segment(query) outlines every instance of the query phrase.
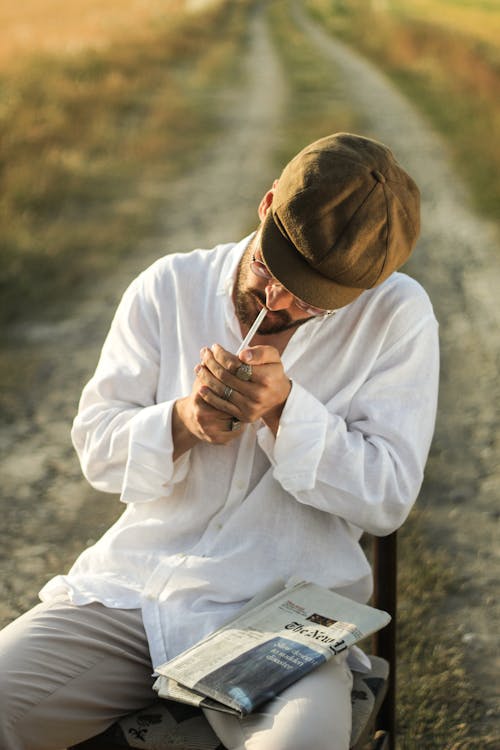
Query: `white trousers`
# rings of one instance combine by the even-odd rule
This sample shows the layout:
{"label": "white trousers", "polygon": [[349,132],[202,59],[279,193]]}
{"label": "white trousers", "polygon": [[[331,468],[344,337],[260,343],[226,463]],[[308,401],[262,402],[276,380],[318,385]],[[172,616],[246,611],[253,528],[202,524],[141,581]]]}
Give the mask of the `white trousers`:
{"label": "white trousers", "polygon": [[[0,749],[5,750],[61,750],[100,733],[122,716],[150,705],[155,699],[151,662],[140,610],[111,609],[97,603],[78,607],[66,602],[41,603],[0,631]],[[264,705],[262,709],[241,720],[218,712],[205,712],[210,724],[228,750],[303,750],[309,746],[319,750],[348,750],[351,725],[351,673],[344,659],[330,661],[285,690],[280,696]]]}

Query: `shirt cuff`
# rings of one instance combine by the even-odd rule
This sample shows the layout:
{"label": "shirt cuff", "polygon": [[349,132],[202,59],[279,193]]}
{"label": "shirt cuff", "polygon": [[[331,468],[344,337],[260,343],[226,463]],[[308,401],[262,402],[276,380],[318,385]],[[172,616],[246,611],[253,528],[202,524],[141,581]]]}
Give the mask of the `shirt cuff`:
{"label": "shirt cuff", "polygon": [[316,483],[318,467],[325,448],[329,415],[325,406],[305,389],[294,381],[280,419],[279,427],[275,439],[271,430],[267,427],[259,429],[258,438],[260,446],[268,456],[274,467],[273,475],[286,491],[294,493],[299,491],[313,489]]}
{"label": "shirt cuff", "polygon": [[182,481],[188,473],[190,452],[186,452],[177,460],[173,462],[172,412],[175,401],[170,401],[144,408],[132,419],[130,425],[129,452],[122,489],[121,500],[126,503],[147,501],[170,495],[174,485]]}

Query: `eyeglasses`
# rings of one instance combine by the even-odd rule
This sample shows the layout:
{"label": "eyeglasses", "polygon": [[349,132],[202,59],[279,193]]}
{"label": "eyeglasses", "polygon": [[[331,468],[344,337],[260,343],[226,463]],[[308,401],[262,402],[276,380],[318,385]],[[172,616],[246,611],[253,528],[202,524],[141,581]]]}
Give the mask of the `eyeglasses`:
{"label": "eyeglasses", "polygon": [[[269,271],[266,265],[260,260],[256,258],[254,254],[250,263],[250,267],[253,273],[258,276],[267,280],[273,281],[278,285],[283,286]],[[312,306],[296,297],[296,296],[292,294],[294,303],[298,308],[310,315],[316,317],[330,315],[332,315],[337,311],[333,310],[326,310]]]}

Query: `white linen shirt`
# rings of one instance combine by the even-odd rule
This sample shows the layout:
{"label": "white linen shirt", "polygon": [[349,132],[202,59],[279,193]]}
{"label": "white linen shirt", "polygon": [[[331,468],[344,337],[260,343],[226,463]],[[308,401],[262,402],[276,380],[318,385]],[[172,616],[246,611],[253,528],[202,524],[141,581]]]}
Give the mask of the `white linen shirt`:
{"label": "white linen shirt", "polygon": [[65,596],[78,605],[97,600],[110,607],[142,609],[154,667],[168,660],[229,619],[247,600],[278,579],[300,578],[313,581],[364,602],[371,594],[371,570],[358,542],[363,530],[383,536],[403,523],[418,493],[434,427],[438,376],[437,326],[428,296],[416,281],[398,272],[330,317],[313,319],[296,329],[281,358],[293,384],[275,436],[262,421],[242,428],[238,437],[225,447],[200,442],[174,463],[171,421],[174,400],[190,394],[201,347],[218,343],[231,352],[241,343],[241,333],[231,297],[238,263],[251,237],[239,243],[163,257],[138,277],[126,291],[117,310],[94,376],[83,392],[72,435],[85,476],[96,489],[119,494],[127,508],[98,542],[81,554],[67,575],[54,577],[40,592],[42,600]]}

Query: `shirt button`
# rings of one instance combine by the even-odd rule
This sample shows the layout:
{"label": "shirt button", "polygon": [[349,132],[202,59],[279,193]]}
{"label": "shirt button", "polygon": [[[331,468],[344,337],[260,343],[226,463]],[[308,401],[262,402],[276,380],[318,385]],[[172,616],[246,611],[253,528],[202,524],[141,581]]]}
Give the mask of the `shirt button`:
{"label": "shirt button", "polygon": [[245,485],[242,481],[238,481],[236,484],[237,489],[239,490],[243,490],[245,486]]}

